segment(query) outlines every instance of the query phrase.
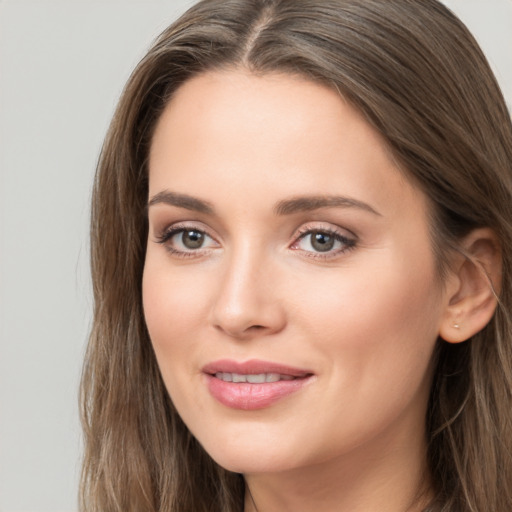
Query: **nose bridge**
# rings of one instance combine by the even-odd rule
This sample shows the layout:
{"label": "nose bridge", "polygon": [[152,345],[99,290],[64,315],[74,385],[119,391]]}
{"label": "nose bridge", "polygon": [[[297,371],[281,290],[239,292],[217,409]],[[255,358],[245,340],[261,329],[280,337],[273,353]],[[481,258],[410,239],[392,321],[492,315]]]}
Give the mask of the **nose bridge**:
{"label": "nose bridge", "polygon": [[268,333],[280,331],[284,324],[284,314],[273,293],[272,278],[274,274],[272,267],[275,263],[257,240],[242,242],[227,252],[219,280],[217,293],[214,299],[212,320],[215,327],[234,337],[245,337],[259,333]]}

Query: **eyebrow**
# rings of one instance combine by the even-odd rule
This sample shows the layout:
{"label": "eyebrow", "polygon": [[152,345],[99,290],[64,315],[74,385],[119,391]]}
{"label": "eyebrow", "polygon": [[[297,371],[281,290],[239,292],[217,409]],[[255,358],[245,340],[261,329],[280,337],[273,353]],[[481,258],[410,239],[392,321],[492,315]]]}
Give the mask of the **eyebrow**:
{"label": "eyebrow", "polygon": [[172,192],[166,190],[158,193],[151,198],[148,203],[148,208],[158,204],[165,204],[199,212],[206,214],[213,214],[214,212],[213,206],[209,202],[184,194]]}
{"label": "eyebrow", "polygon": [[300,212],[316,210],[316,209],[337,207],[346,208],[357,208],[371,213],[378,216],[383,216],[369,204],[353,198],[341,196],[302,196],[294,198],[278,202],[274,209],[276,215],[288,215]]}
{"label": "eyebrow", "polygon": [[[281,216],[324,208],[357,208],[371,213],[378,216],[382,215],[368,204],[362,201],[353,198],[341,196],[300,196],[290,199],[279,201],[274,208],[274,213]],[[214,214],[214,209],[211,203],[186,194],[177,193],[166,190],[155,194],[148,202],[148,208],[154,205],[161,204],[165,204],[199,212],[206,214]]]}

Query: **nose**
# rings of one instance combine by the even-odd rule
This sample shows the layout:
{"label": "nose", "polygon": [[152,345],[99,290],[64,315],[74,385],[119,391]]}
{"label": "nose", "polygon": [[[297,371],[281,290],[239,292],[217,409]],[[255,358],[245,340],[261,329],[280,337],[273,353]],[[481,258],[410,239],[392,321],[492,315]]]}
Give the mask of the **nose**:
{"label": "nose", "polygon": [[219,277],[217,291],[213,304],[211,316],[211,322],[214,328],[233,338],[242,339],[248,339],[280,332],[286,326],[286,316],[283,303],[278,299],[276,291],[276,265],[272,262],[270,257],[265,259],[261,255],[247,247],[232,254],[224,263],[223,271]]}

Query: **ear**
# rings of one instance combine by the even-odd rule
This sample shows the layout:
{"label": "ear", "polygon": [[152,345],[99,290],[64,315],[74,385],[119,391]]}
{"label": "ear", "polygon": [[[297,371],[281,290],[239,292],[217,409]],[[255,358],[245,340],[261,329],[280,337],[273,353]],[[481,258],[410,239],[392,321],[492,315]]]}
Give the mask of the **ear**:
{"label": "ear", "polygon": [[449,277],[446,284],[447,306],[441,321],[439,336],[449,343],[458,343],[466,340],[484,328],[490,321],[495,311],[497,304],[497,297],[500,292],[502,265],[501,249],[498,237],[491,228],[480,228],[471,232],[461,243],[461,251],[456,254],[452,263]]}

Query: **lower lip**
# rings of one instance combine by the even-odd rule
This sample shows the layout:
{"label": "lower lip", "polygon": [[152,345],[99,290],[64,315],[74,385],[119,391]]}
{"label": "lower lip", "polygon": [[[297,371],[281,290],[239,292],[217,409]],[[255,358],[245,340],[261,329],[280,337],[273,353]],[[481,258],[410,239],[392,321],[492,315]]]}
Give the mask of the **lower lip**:
{"label": "lower lip", "polygon": [[298,391],[311,380],[311,376],[307,377],[268,383],[255,384],[247,383],[234,383],[221,380],[212,375],[206,375],[209,390],[212,396],[222,404],[233,409],[248,410],[254,410],[266,408],[278,401]]}

